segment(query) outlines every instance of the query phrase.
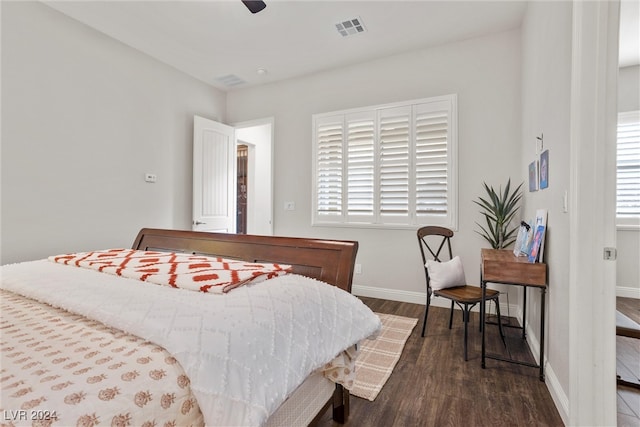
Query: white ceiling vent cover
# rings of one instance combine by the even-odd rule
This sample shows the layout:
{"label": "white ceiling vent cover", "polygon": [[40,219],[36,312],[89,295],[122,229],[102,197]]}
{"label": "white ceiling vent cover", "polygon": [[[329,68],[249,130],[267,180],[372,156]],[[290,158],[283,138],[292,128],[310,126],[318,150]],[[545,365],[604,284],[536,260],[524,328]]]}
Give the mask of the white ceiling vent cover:
{"label": "white ceiling vent cover", "polygon": [[244,84],[247,82],[246,81],[235,75],[231,74],[229,75],[228,75],[216,78],[217,81],[228,87],[238,86],[239,85]]}
{"label": "white ceiling vent cover", "polygon": [[352,19],[346,20],[335,24],[337,31],[344,37],[364,32],[365,28],[360,17],[357,17]]}

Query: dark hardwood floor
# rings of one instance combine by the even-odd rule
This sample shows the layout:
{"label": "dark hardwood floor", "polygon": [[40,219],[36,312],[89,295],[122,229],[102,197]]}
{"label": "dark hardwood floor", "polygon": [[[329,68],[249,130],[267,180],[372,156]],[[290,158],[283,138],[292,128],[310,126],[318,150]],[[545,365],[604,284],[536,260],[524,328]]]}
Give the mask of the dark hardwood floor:
{"label": "dark hardwood floor", "polygon": [[[481,336],[478,330],[479,315],[473,312],[469,332],[469,359],[466,363],[463,358],[463,325],[460,312],[456,311],[452,330],[448,329],[449,310],[436,307],[430,309],[426,338],[420,337],[424,305],[420,305],[368,298],[361,298],[373,311],[411,317],[420,319],[408,340],[402,355],[391,376],[374,403],[352,396],[349,420],[345,426],[516,426],[562,426],[563,422],[544,383],[538,380],[538,369],[487,359],[487,369],[481,369]],[[533,360],[519,330],[506,328],[507,342],[513,357]],[[487,349],[493,353],[505,353],[496,326],[489,325],[487,331]],[[331,420],[330,409],[319,422],[319,426],[340,426]]]}
{"label": "dark hardwood floor", "polygon": [[[424,306],[370,298],[361,298],[373,311],[412,317],[420,319],[407,342],[401,358],[388,381],[374,402],[351,396],[351,414],[346,426],[448,426],[469,425],[478,426],[511,425],[559,426],[564,425],[544,383],[538,381],[537,369],[489,360],[484,371],[480,365],[481,338],[478,329],[478,314],[473,312],[469,338],[469,362],[463,360],[463,330],[460,314],[454,318],[453,330],[448,330],[448,310],[432,306],[430,312],[426,338],[420,336]],[[617,390],[617,427],[640,427],[640,390],[620,385]],[[617,369],[631,372],[640,377],[640,340],[617,336]],[[533,361],[527,346],[522,341],[519,330],[506,328],[507,343],[513,357]],[[618,297],[617,309],[640,324],[640,300]],[[492,353],[505,353],[495,326],[487,328],[487,346]],[[332,421],[330,409],[320,421],[319,426],[340,426]]]}
{"label": "dark hardwood floor", "polygon": [[[621,336],[616,336],[617,372],[627,378],[640,378],[640,340]],[[618,427],[623,427],[632,426],[636,427],[640,426],[640,390],[632,387],[618,386],[617,393]],[[635,299],[618,297],[616,300],[617,309],[635,322],[640,324],[640,300]]]}

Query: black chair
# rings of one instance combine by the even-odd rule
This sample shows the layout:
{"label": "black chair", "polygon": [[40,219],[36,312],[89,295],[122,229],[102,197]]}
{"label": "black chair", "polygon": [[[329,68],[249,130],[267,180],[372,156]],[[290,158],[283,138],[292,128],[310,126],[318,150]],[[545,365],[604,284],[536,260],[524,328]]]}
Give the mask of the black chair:
{"label": "black chair", "polygon": [[[467,341],[469,316],[470,310],[482,300],[482,289],[477,286],[465,285],[436,290],[431,288],[429,273],[426,265],[429,258],[439,262],[450,261],[453,257],[450,240],[454,235],[453,231],[447,228],[435,226],[425,226],[416,231],[424,266],[427,288],[427,297],[422,332],[422,337],[425,337],[426,324],[432,295],[442,297],[451,300],[451,307],[449,323],[449,330],[452,326],[454,303],[458,305],[462,311],[464,326],[464,359],[467,360]],[[499,291],[487,289],[485,299],[495,303],[499,329],[504,344],[505,341],[500,315],[499,300]],[[441,259],[441,253],[446,244],[449,259]],[[483,323],[479,322],[481,328]]]}

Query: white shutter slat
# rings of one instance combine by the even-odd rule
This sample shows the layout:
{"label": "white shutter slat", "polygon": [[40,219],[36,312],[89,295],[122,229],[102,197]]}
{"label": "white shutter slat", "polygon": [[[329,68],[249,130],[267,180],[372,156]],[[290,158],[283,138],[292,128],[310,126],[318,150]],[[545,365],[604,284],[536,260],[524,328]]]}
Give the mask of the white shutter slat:
{"label": "white shutter slat", "polygon": [[316,186],[317,202],[316,215],[323,217],[340,217],[342,214],[342,152],[343,124],[335,118],[331,118],[327,120],[319,122],[316,127],[316,151],[317,155],[316,172]]}
{"label": "white shutter slat", "polygon": [[416,214],[419,219],[431,214],[446,215],[448,210],[448,146],[449,113],[447,109],[434,110],[430,106],[418,110],[415,117],[416,123]]}
{"label": "white shutter slat", "polygon": [[379,110],[379,190],[380,194],[379,203],[380,222],[390,222],[405,221],[409,218],[410,165],[411,113],[411,106]]}
{"label": "white shutter slat", "polygon": [[345,139],[347,151],[347,198],[346,202],[347,208],[347,221],[363,221],[362,216],[372,218],[374,211],[374,118],[372,113],[367,114],[346,115],[347,133]]}

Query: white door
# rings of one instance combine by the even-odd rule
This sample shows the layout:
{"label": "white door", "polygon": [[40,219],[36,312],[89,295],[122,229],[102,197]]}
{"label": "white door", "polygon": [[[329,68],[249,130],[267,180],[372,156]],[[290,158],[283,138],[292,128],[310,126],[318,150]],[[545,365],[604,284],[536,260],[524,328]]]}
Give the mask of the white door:
{"label": "white door", "polygon": [[233,127],[194,115],[193,185],[193,207],[192,230],[201,231],[232,233],[236,233],[236,150],[235,131]]}

